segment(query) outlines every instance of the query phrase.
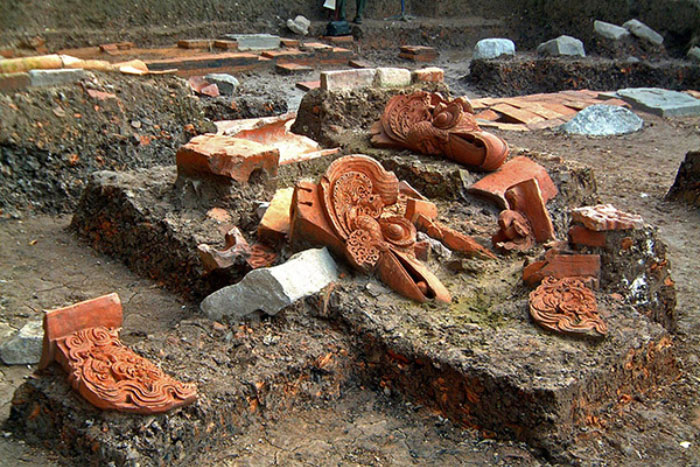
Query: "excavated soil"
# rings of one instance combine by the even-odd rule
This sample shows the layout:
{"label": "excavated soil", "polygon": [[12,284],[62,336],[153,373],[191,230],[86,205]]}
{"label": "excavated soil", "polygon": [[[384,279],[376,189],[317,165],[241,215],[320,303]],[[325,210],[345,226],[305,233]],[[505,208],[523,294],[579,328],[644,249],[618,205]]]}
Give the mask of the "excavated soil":
{"label": "excavated soil", "polygon": [[[124,341],[187,381],[197,381],[208,395],[196,404],[168,418],[168,424],[115,414],[98,414],[79,423],[88,411],[64,383],[46,387],[47,382],[63,381],[60,375],[30,380],[23,390],[53,396],[26,439],[8,431],[0,440],[0,454],[35,465],[87,462],[73,457],[89,440],[96,443],[95,458],[105,454],[129,463],[134,453],[120,450],[124,440],[166,462],[229,465],[271,463],[312,464],[347,463],[364,465],[465,463],[511,465],[540,465],[544,463],[682,465],[700,463],[700,360],[696,352],[700,341],[700,299],[696,287],[700,280],[700,212],[685,205],[663,200],[687,151],[700,148],[700,118],[664,119],[642,113],[646,123],[642,132],[621,137],[595,138],[566,136],[549,130],[529,133],[499,133],[513,146],[593,167],[599,200],[642,215],[647,222],[659,227],[658,237],[665,242],[678,297],[677,324],[671,339],[672,358],[667,353],[662,330],[637,313],[606,302],[618,314],[610,319],[631,329],[645,327],[658,345],[660,360],[646,359],[645,364],[663,378],[644,381],[644,365],[629,367],[639,384],[620,387],[605,406],[587,406],[585,396],[578,401],[576,422],[563,451],[553,454],[552,445],[494,440],[492,429],[474,428],[472,416],[459,417],[439,400],[446,382],[436,381],[431,394],[414,392],[415,383],[450,373],[425,371],[411,360],[408,371],[404,359],[434,352],[432,360],[459,367],[459,354],[439,355],[446,343],[470,349],[477,340],[500,350],[478,356],[497,359],[482,370],[512,367],[517,378],[539,380],[509,349],[507,338],[488,334],[502,328],[502,319],[523,304],[516,301],[499,311],[483,314],[483,306],[456,316],[436,310],[405,309],[375,282],[349,286],[332,317],[322,315],[306,302],[270,319],[255,318],[243,325],[216,326],[199,315],[196,305],[164,290],[163,285],[134,274],[120,262],[95,251],[68,229],[69,217],[35,212],[64,210],[76,205],[71,190],[37,188],[24,192],[22,186],[37,183],[37,169],[22,171],[18,168],[13,189],[2,193],[3,209],[19,218],[0,221],[0,309],[4,322],[15,328],[40,316],[40,311],[112,291],[119,292],[125,304]],[[80,159],[92,161],[72,178],[87,183],[87,174],[102,168],[134,168],[171,163],[176,143],[157,142],[149,158],[134,150],[120,150],[114,166],[104,167],[81,152]],[[19,135],[35,138],[43,133],[32,128],[33,113],[44,118],[61,100],[52,90],[38,93],[52,105],[32,106],[37,92],[16,94],[11,103],[18,107]],[[603,349],[615,351],[623,336],[615,335],[602,348],[547,336],[544,340],[556,340],[562,363],[552,361],[544,374],[550,376],[570,364],[565,346],[592,355]],[[451,222],[468,212],[476,220],[494,216],[486,207],[459,204],[459,190],[449,189],[457,201],[440,195],[440,189],[433,187]],[[148,112],[155,112],[144,97],[162,90],[148,80],[123,85],[121,99]],[[32,371],[25,367],[3,367],[0,395],[5,419],[13,392]],[[176,128],[193,122],[192,112],[207,126],[201,103],[175,88],[174,92],[189,110],[160,116]],[[26,446],[39,433],[52,434],[51,416],[72,413],[81,414],[66,425],[64,443]],[[63,150],[59,138],[74,122],[46,136],[47,154],[72,152],[81,145],[68,138]],[[213,444],[201,436],[172,435],[192,426],[188,417],[202,420],[201,429],[222,437]],[[509,323],[533,334],[531,356],[537,356],[537,332],[527,318],[516,313]],[[90,111],[85,103],[82,132],[103,127],[108,121]],[[289,82],[267,75],[262,78],[276,96],[290,96]],[[22,161],[37,152],[36,143],[12,145],[3,137],[3,154],[25,151]],[[412,182],[429,191],[432,178],[394,163],[400,177],[413,172]],[[453,188],[469,183],[474,174],[459,169],[442,180]],[[465,63],[445,61],[449,84],[458,81]],[[406,355],[386,355],[385,342],[402,343]],[[366,137],[358,133],[349,141],[341,141],[348,149],[366,146]],[[435,335],[436,326],[453,326],[456,318],[463,330]],[[86,97],[79,93],[60,106],[69,117],[74,111],[65,108]],[[479,288],[461,273],[465,291]],[[349,328],[363,337],[362,344],[346,336]],[[375,152],[388,166],[393,156]],[[364,334],[382,336],[372,346]],[[130,86],[147,86],[154,89],[133,92]],[[501,407],[495,413],[508,414],[514,410]],[[106,139],[106,150],[119,141]],[[35,210],[25,207],[36,197]],[[199,445],[212,450],[195,453]],[[462,82],[459,90],[474,91]],[[518,426],[507,427],[512,436]],[[44,131],[53,131],[53,120]]]}

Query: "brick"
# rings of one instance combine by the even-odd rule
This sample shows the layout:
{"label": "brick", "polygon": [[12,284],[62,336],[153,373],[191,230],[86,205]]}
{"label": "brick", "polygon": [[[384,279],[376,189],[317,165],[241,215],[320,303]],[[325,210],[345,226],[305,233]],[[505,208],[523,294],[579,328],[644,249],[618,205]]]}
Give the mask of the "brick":
{"label": "brick", "polygon": [[549,254],[545,260],[534,262],[526,266],[523,270],[523,281],[528,285],[533,286],[539,283],[546,277],[553,277],[557,279],[572,278],[593,279],[597,284],[600,276],[601,260],[600,255],[568,254]]}
{"label": "brick", "polygon": [[310,50],[314,51],[325,50],[332,50],[333,48],[332,46],[318,42],[306,42],[301,45],[301,49],[304,50]]}
{"label": "brick", "polygon": [[320,81],[308,81],[306,82],[298,82],[296,83],[296,87],[304,91],[308,91],[319,88],[321,86]]}
{"label": "brick", "polygon": [[576,115],[577,111],[560,103],[546,101],[544,102],[540,102],[538,105],[552,111],[556,112],[564,116],[572,116]]}
{"label": "brick", "polygon": [[567,119],[563,118],[558,118],[554,119],[546,120],[532,124],[528,124],[527,127],[528,129],[533,131],[547,129],[559,126],[566,123]]}
{"label": "brick", "polygon": [[436,67],[430,67],[412,71],[412,77],[414,83],[424,83],[428,82],[433,83],[439,83],[444,82],[444,70],[440,68]]}
{"label": "brick", "polygon": [[485,120],[491,121],[495,121],[502,117],[501,116],[501,115],[494,111],[489,109],[480,112],[475,115],[475,118]]}
{"label": "brick", "polygon": [[365,68],[373,68],[373,67],[370,63],[360,59],[353,59],[348,62],[348,65],[354,68],[362,69]]}
{"label": "brick", "polygon": [[334,44],[350,44],[354,43],[354,37],[351,35],[347,35],[343,36],[324,36],[320,39],[330,42]]}
{"label": "brick", "polygon": [[258,227],[258,236],[261,241],[273,244],[279,244],[284,242],[289,232],[290,226],[290,213],[294,188],[285,188],[277,190]]}
{"label": "brick", "polygon": [[482,127],[491,127],[496,128],[501,130],[512,131],[519,131],[523,132],[526,131],[530,131],[527,125],[523,124],[511,123],[507,123],[496,121],[491,121],[483,120],[478,123]]}
{"label": "brick", "polygon": [[557,119],[562,117],[563,115],[555,110],[545,107],[536,103],[525,103],[525,105],[521,108],[546,119]]}
{"label": "brick", "polygon": [[314,70],[313,68],[308,66],[295,63],[278,63],[275,67],[277,72],[288,75],[298,73],[302,73],[309,72]]}
{"label": "brick", "polygon": [[569,229],[568,234],[569,242],[573,245],[595,247],[604,247],[606,243],[606,235],[604,232],[600,232],[588,229],[586,227],[579,225],[574,225]]}
{"label": "brick", "polygon": [[283,47],[290,48],[298,49],[300,46],[300,41],[296,39],[281,38],[281,44]]}
{"label": "brick", "polygon": [[0,74],[0,93],[9,93],[18,90],[27,88],[30,84],[30,79],[28,73],[9,73],[7,74]]}
{"label": "brick", "polygon": [[151,60],[146,62],[148,69],[157,71],[175,69],[187,73],[182,73],[190,76],[198,74],[203,74],[220,71],[225,72],[229,72],[234,69],[237,70],[252,69],[260,65],[259,60],[259,56],[251,53],[242,53],[228,53],[210,54],[199,55],[195,57],[178,57],[165,59]]}
{"label": "brick", "polygon": [[280,155],[278,149],[251,141],[217,134],[206,134],[195,137],[177,151],[176,158],[178,173],[190,176],[214,175],[230,178],[240,183],[246,183],[252,172],[258,169],[262,169],[272,176],[276,176]]}
{"label": "brick", "polygon": [[212,41],[207,39],[187,39],[183,40],[179,40],[176,45],[180,48],[187,49],[208,48],[212,46]]}
{"label": "brick", "polygon": [[368,87],[372,87],[377,73],[376,69],[356,69],[350,70],[329,71],[321,72],[320,88],[329,92],[355,89]]}
{"label": "brick", "polygon": [[411,85],[412,81],[411,71],[403,68],[382,68],[377,68],[374,83],[375,86],[383,88],[388,88],[405,87]]}
{"label": "brick", "polygon": [[37,87],[54,86],[70,84],[77,82],[87,77],[86,71],[82,69],[60,69],[56,70],[29,70],[30,86]]}
{"label": "brick", "polygon": [[423,216],[432,221],[438,218],[438,213],[437,206],[433,203],[427,200],[415,198],[408,198],[406,204],[405,217],[410,221],[415,223],[419,216]]}
{"label": "brick", "polygon": [[283,49],[281,50],[270,50],[262,52],[261,56],[268,58],[274,59],[283,58],[292,58],[308,56],[308,55],[297,49]]}
{"label": "brick", "polygon": [[504,117],[512,123],[517,123],[530,124],[539,122],[545,119],[533,113],[523,109],[519,109],[511,105],[505,103],[501,103],[493,106],[491,109],[504,115]]}
{"label": "brick", "polygon": [[468,188],[468,192],[482,196],[495,201],[501,209],[507,209],[508,205],[505,195],[506,190],[519,183],[532,178],[536,178],[545,204],[557,194],[558,190],[549,176],[545,168],[525,156],[518,156],[508,161],[497,171],[487,175]]}
{"label": "brick", "polygon": [[236,41],[228,40],[215,40],[212,45],[216,48],[224,50],[238,50],[238,44]]}

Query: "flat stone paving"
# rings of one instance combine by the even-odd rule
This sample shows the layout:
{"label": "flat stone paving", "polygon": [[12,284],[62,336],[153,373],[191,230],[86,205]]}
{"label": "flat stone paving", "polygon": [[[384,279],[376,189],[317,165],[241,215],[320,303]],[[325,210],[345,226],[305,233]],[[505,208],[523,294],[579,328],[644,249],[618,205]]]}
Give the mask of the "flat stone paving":
{"label": "flat stone paving", "polygon": [[663,117],[674,117],[695,116],[700,115],[700,99],[697,99],[685,93],[658,88],[629,88],[617,90],[617,95],[637,108]]}

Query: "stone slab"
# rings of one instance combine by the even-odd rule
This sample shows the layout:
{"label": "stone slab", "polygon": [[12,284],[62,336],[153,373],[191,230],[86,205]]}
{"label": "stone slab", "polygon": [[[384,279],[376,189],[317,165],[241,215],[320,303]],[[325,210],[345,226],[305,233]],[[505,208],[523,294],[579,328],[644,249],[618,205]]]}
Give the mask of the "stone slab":
{"label": "stone slab", "polygon": [[255,50],[268,50],[280,48],[281,42],[280,36],[268,34],[228,34],[223,37],[238,42],[238,49],[242,51]]}
{"label": "stone slab", "polygon": [[30,83],[30,86],[37,87],[59,86],[78,82],[88,77],[88,73],[82,69],[69,69],[47,70],[41,70],[37,69],[28,71]]}
{"label": "stone slab", "polygon": [[628,88],[617,91],[617,95],[624,100],[630,103],[635,108],[664,117],[687,116],[695,116],[700,115],[700,100],[684,93],[658,88]]}

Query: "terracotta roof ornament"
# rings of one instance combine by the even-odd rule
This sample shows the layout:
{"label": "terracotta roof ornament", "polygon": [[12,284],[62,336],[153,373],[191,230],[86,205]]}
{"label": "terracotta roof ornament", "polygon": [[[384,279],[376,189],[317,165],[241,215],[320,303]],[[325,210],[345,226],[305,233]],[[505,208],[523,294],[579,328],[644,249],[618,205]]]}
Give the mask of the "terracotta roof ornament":
{"label": "terracotta roof ornament", "polygon": [[431,300],[450,302],[451,296],[445,287],[430,270],[415,257],[416,229],[412,222],[396,213],[399,204],[400,185],[396,175],[385,170],[375,159],[361,155],[344,156],[333,162],[321,179],[320,183],[300,182],[296,186],[292,203],[292,223],[290,231],[290,240],[293,245],[326,245],[339,256],[344,256],[353,267],[367,273],[375,272],[382,281],[400,294],[420,302]]}
{"label": "terracotta roof ornament", "polygon": [[445,100],[440,94],[420,91],[411,94],[394,96],[388,103],[380,120],[372,126],[372,144],[377,147],[394,148],[407,148],[424,154],[444,156],[461,164],[485,171],[497,170],[504,162],[509,152],[509,148],[506,142],[496,135],[483,131],[476,122],[471,104],[464,98],[458,98],[451,101]]}
{"label": "terracotta roof ornament", "polygon": [[118,295],[114,293],[47,312],[44,317],[44,338],[42,356],[38,369],[43,369],[56,360],[68,374],[70,385],[87,401],[98,408],[145,414],[160,413],[195,402],[197,395],[194,384],[184,384],[165,374],[157,365],[133,352],[120,341],[118,331],[122,323],[122,307]]}
{"label": "terracotta roof ornament", "polygon": [[544,328],[555,332],[574,335],[605,336],[608,331],[607,326],[598,313],[596,298],[592,290],[587,287],[582,279],[570,278],[557,279],[553,277],[546,277],[538,287],[529,295],[529,303],[530,315],[537,324]]}

